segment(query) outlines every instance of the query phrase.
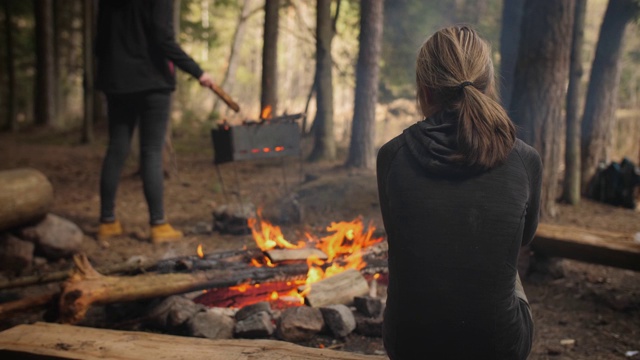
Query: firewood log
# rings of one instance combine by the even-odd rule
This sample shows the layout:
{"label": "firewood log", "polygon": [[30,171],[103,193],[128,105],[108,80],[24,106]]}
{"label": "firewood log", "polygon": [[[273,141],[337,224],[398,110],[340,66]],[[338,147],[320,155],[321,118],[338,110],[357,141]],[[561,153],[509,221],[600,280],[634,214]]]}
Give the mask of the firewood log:
{"label": "firewood log", "polygon": [[78,255],[73,258],[76,265],[75,273],[64,283],[59,305],[61,322],[66,323],[76,323],[83,319],[88,309],[93,305],[101,305],[119,302],[133,301],[167,296],[199,290],[237,285],[249,281],[265,281],[271,279],[282,278],[286,279],[307,274],[308,268],[306,264],[295,264],[273,268],[267,267],[249,267],[245,270],[214,270],[190,273],[160,274],[146,274],[128,277],[104,276],[93,269],[86,256]]}
{"label": "firewood log", "polygon": [[314,307],[321,307],[334,304],[351,304],[356,296],[363,296],[369,293],[369,286],[366,280],[358,270],[350,269],[317,282],[310,284],[310,290],[305,296],[305,302]]}
{"label": "firewood log", "polygon": [[139,332],[102,329],[46,323],[37,323],[29,325],[19,325],[0,333],[0,356],[4,359],[10,358],[29,359],[75,359],[96,360],[108,358],[125,360],[144,359],[154,359],[225,360],[229,359],[242,360],[258,359],[265,360],[295,359],[302,360],[385,360],[387,356],[366,355],[336,350],[312,348],[276,340],[246,339],[217,340]]}

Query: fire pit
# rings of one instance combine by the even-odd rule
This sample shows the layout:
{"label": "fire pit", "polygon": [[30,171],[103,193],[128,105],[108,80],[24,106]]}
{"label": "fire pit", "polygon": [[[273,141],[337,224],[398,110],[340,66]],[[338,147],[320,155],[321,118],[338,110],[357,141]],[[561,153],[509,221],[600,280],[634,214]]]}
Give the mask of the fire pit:
{"label": "fire pit", "polygon": [[233,126],[224,123],[217,128],[211,130],[211,134],[214,151],[214,163],[219,164],[234,161],[263,159],[290,156],[300,156],[300,130],[296,120],[302,117],[302,113],[293,115],[285,115],[272,119],[257,121],[244,121],[241,125]]}

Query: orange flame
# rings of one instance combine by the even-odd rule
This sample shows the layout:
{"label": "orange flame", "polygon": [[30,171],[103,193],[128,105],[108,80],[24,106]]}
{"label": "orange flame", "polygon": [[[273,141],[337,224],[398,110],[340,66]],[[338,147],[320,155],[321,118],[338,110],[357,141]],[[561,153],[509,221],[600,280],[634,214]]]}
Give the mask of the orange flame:
{"label": "orange flame", "polygon": [[[319,239],[310,234],[305,234],[308,242],[314,242],[316,247],[325,253],[329,257],[326,261],[311,255],[307,260],[309,267],[304,290],[296,296],[303,298],[311,289],[311,284],[349,269],[360,270],[366,266],[366,262],[362,259],[363,249],[381,241],[382,238],[373,238],[375,227],[371,223],[366,231],[363,222],[359,217],[352,221],[334,222],[325,229],[331,234]],[[259,210],[256,218],[250,218],[247,223],[252,230],[253,237],[260,249],[266,251],[278,248],[292,249],[305,247],[305,241],[299,241],[297,245],[293,245],[285,239],[279,227],[273,225],[262,218]],[[267,266],[275,266],[265,257]],[[262,266],[260,262],[254,261],[254,266]]]}
{"label": "orange flame", "polygon": [[[286,240],[280,228],[261,218],[261,212],[259,209],[255,218],[248,219],[248,224],[252,232],[254,240],[259,248],[263,251],[267,251],[275,249],[296,249],[304,247],[316,247],[327,255],[326,261],[315,255],[307,258],[308,270],[306,279],[287,281],[286,284],[289,290],[266,291],[259,296],[263,298],[255,301],[262,301],[285,302],[291,304],[304,305],[306,297],[314,283],[349,269],[361,270],[367,265],[363,259],[364,249],[382,240],[373,236],[375,229],[371,223],[366,230],[361,218],[357,218],[352,221],[333,222],[325,229],[329,234],[323,237],[317,237],[308,233],[304,234],[305,240],[299,241],[296,245]],[[229,290],[247,294],[261,287],[260,283],[246,283],[228,288]],[[253,267],[274,267],[278,264],[273,264],[267,256],[250,260]],[[380,277],[377,273],[374,278]]]}
{"label": "orange flame", "polygon": [[268,120],[272,118],[272,109],[271,105],[267,105],[262,109],[261,113],[260,118],[264,120]]}
{"label": "orange flame", "polygon": [[261,219],[261,211],[257,210],[257,218],[248,218],[248,225],[251,229],[253,237],[257,245],[262,251],[266,251],[278,248],[292,249],[301,248],[305,246],[304,242],[300,241],[297,245],[292,244],[285,239],[279,227],[273,225],[268,221]]}
{"label": "orange flame", "polygon": [[196,254],[197,252],[198,257],[202,259],[203,257],[204,259],[204,255],[203,248],[202,244],[199,244],[197,247]]}

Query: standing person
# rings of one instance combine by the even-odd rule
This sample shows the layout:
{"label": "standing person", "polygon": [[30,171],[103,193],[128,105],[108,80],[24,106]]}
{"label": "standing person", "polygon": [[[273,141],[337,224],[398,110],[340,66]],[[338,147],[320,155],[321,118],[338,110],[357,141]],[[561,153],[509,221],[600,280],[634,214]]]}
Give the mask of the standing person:
{"label": "standing person", "polygon": [[140,166],[145,198],[148,206],[151,229],[150,233],[152,242],[174,241],[182,238],[183,234],[168,223],[164,214],[162,154],[169,116],[170,96],[176,85],[174,65],[198,79],[202,86],[208,87],[214,84],[211,76],[186,54],[176,42],[173,27],[173,5],[171,0],[99,0],[96,46],[96,55],[98,60],[97,87],[107,95],[109,142],[102,168],[100,184],[100,196],[101,200],[99,238],[107,238],[123,234],[122,227],[115,215],[115,198],[122,169],[130,148],[130,143],[135,127],[139,125],[140,145]]}
{"label": "standing person", "polygon": [[389,242],[389,287],[383,327],[385,347],[390,359],[526,359],[530,351],[533,333],[532,316],[516,268],[519,248],[532,240],[538,224],[542,164],[538,152],[515,137],[515,128],[503,109],[494,99],[494,73],[488,44],[470,27],[457,26],[439,30],[422,45],[417,58],[416,73],[418,102],[425,119],[411,126],[380,149],[377,160],[377,178],[382,215]]}

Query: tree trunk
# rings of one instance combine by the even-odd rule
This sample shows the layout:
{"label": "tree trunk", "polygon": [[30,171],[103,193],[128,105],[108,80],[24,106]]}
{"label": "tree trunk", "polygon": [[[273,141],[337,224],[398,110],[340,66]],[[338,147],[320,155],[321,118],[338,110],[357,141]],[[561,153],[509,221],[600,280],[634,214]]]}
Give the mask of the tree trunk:
{"label": "tree trunk", "polygon": [[331,4],[332,0],[317,0],[316,35],[316,71],[315,78],[317,111],[314,130],[314,146],[308,160],[314,161],[319,160],[334,160],[336,157],[336,145],[333,132],[334,123],[333,118],[333,102],[332,69],[333,62],[331,51],[331,45],[334,34],[331,13]]}
{"label": "tree trunk", "polygon": [[383,0],[363,0],[361,4],[360,41],[356,72],[356,82],[354,116],[352,126],[349,154],[345,166],[358,168],[375,169],[375,112],[377,99],[379,72],[379,62],[381,51],[381,43],[383,27]]}
{"label": "tree trunk", "polygon": [[93,129],[94,117],[94,80],[93,71],[94,67],[93,44],[93,21],[94,17],[93,6],[93,0],[83,0],[83,66],[84,70],[83,77],[83,90],[84,110],[83,129],[81,142],[85,144],[92,143],[94,139]]}
{"label": "tree trunk", "polygon": [[16,112],[16,95],[15,64],[13,49],[13,39],[14,41],[11,4],[10,0],[3,1],[5,16],[5,33],[6,55],[6,72],[8,79],[6,106],[6,112],[7,126],[10,131],[16,132],[18,128]]}
{"label": "tree trunk", "polygon": [[621,69],[621,62],[624,40],[625,29],[630,20],[634,18],[638,12],[638,4],[633,0],[610,0],[601,27],[596,52],[591,71],[582,124],[582,190],[586,191],[590,181],[595,173],[599,162],[610,160],[607,155],[610,140],[615,120],[615,114]]}
{"label": "tree trunk", "polygon": [[564,119],[563,110],[566,82],[568,77],[574,9],[575,0],[525,0],[519,53],[515,73],[515,80],[511,106],[512,118],[523,132],[518,136],[538,150],[544,165],[541,200],[541,214],[543,218],[555,216],[556,208],[555,202],[557,197],[558,170],[561,157],[561,144],[564,138],[561,132]]}
{"label": "tree trunk", "polygon": [[566,139],[565,162],[565,175],[563,183],[563,200],[572,205],[577,205],[580,201],[581,190],[580,181],[580,125],[578,109],[581,79],[583,74],[582,61],[582,49],[584,41],[584,28],[586,12],[586,4],[587,0],[576,0],[574,15],[574,21],[570,62],[570,75],[567,93],[566,108]]}
{"label": "tree trunk", "polygon": [[54,43],[53,39],[54,35],[53,26],[53,0],[37,0],[35,4],[36,32],[36,64],[35,108],[34,110],[36,123],[40,125],[55,126],[55,115],[54,74],[54,51],[53,47]]}
{"label": "tree trunk", "polygon": [[277,104],[277,57],[278,35],[279,10],[280,0],[270,0],[265,3],[264,41],[263,49],[261,91],[261,109],[265,109],[269,105],[271,108],[271,114],[276,114]]}
{"label": "tree trunk", "polygon": [[[253,0],[240,0],[242,4],[241,12],[238,19],[238,23],[233,36],[232,44],[227,63],[228,65],[222,80],[220,83],[220,87],[224,89],[231,94],[233,90],[238,63],[238,54],[243,43],[247,27],[247,21],[251,13],[251,5],[253,4]],[[220,102],[218,98],[214,99],[213,112],[220,114],[221,110]],[[226,107],[224,111],[228,111]]]}
{"label": "tree trunk", "polygon": [[514,78],[514,74],[518,53],[518,48],[522,19],[522,15],[524,0],[504,0],[502,16],[502,23],[500,37],[500,75],[502,79],[500,83],[500,95],[503,107],[508,110],[510,103],[512,93]]}

